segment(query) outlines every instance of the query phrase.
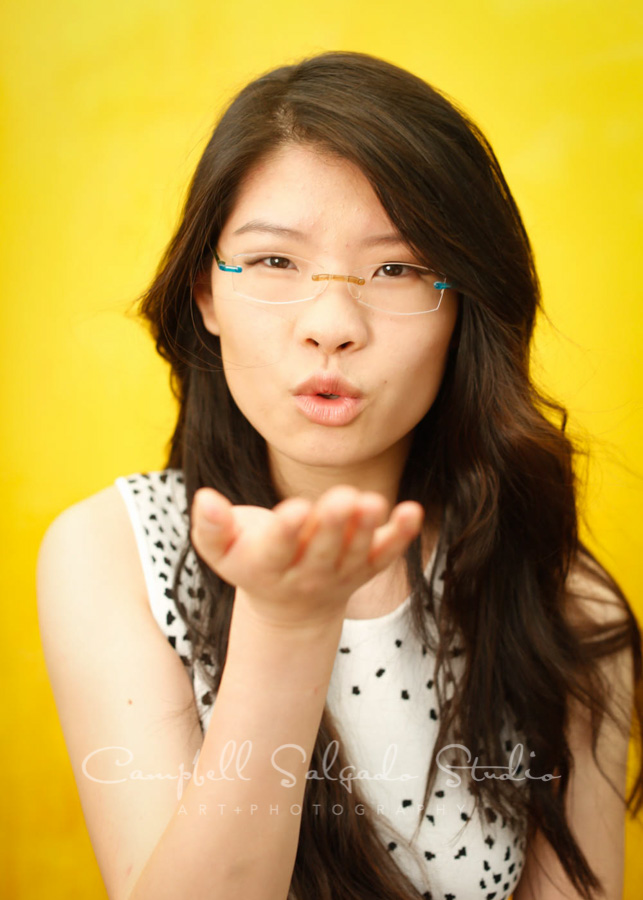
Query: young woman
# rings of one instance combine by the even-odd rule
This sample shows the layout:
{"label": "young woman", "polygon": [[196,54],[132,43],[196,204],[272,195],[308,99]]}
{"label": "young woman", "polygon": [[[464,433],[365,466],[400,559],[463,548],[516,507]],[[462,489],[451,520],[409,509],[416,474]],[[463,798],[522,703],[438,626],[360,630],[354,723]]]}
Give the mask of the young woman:
{"label": "young woman", "polygon": [[39,613],[46,659],[89,831],[110,898],[358,900],[621,897],[625,813],[641,807],[643,779],[639,770],[626,798],[626,761],[631,728],[641,724],[641,634],[620,587],[578,539],[574,445],[565,434],[566,412],[529,381],[529,349],[540,297],[529,240],[497,160],[479,129],[442,94],[401,68],[364,54],[332,51],[267,73],[243,89],[219,120],[192,179],[180,223],[141,306],[160,353],[169,362],[180,413],[164,470],[133,474],[63,512],[46,531],[38,563]]}

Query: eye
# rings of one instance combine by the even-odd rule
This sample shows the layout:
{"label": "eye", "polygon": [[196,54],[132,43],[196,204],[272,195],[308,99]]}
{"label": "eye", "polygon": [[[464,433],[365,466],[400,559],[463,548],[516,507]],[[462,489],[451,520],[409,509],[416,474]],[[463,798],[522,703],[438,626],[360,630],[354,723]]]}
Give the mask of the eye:
{"label": "eye", "polygon": [[382,264],[375,274],[380,271],[385,271],[385,277],[397,279],[404,276],[412,276],[421,274],[417,267],[406,264],[396,263],[385,263],[387,264]]}
{"label": "eye", "polygon": [[275,256],[269,256],[267,257],[257,257],[247,260],[246,265],[254,266],[260,263],[265,263],[265,268],[286,269],[291,262],[291,260],[285,257]]}

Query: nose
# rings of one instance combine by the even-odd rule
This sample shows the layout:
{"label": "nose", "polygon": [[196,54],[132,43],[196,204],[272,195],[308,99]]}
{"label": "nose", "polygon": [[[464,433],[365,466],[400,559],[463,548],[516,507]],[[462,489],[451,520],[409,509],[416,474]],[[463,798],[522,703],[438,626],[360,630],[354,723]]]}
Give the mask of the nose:
{"label": "nose", "polygon": [[366,320],[366,308],[360,304],[349,294],[347,281],[330,279],[325,281],[321,293],[314,298],[301,304],[295,326],[295,334],[298,340],[305,344],[310,343],[319,347],[327,353],[333,353],[339,350],[354,350],[364,345],[368,337],[368,326]]}

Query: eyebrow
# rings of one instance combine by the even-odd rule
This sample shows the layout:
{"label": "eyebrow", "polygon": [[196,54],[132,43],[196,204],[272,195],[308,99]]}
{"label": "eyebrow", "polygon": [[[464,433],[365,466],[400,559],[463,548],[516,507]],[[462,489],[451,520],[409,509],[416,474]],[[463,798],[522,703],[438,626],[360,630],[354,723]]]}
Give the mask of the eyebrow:
{"label": "eyebrow", "polygon": [[[305,239],[309,236],[301,231],[283,226],[278,225],[259,219],[255,219],[250,221],[233,232],[233,236],[249,232],[266,233],[284,237],[292,237],[301,239]],[[400,233],[389,233],[378,235],[370,236],[359,243],[362,246],[374,246],[392,244],[406,243]]]}

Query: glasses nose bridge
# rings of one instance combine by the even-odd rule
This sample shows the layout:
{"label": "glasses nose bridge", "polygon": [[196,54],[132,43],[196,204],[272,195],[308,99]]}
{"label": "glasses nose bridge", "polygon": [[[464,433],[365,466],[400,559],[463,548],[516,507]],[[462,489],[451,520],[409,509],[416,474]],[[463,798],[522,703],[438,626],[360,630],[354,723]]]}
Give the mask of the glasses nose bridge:
{"label": "glasses nose bridge", "polygon": [[312,280],[319,284],[315,297],[316,298],[325,292],[330,282],[335,281],[344,282],[346,286],[349,296],[354,300],[359,299],[360,295],[359,286],[365,284],[365,280],[362,276],[341,274],[335,273],[316,273],[312,275]]}

